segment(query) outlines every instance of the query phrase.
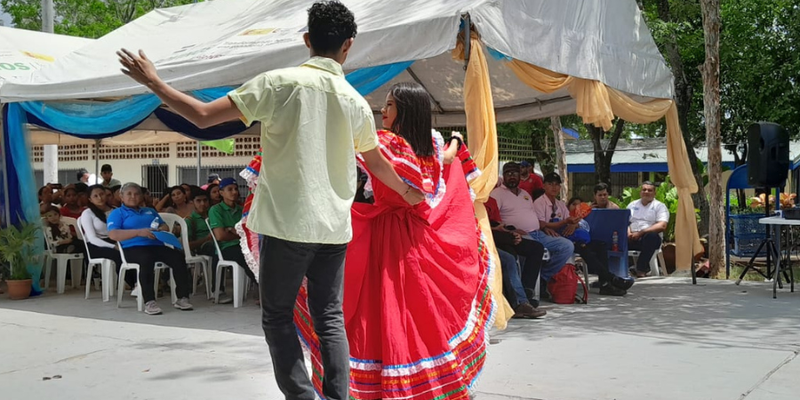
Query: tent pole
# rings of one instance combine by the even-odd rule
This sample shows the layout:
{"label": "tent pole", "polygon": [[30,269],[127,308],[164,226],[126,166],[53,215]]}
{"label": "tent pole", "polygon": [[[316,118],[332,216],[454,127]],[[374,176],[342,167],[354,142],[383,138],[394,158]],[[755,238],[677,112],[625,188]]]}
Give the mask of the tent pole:
{"label": "tent pole", "polygon": [[95,180],[95,184],[99,183],[98,181],[100,180],[96,177],[98,177],[100,173],[99,168],[99,155],[100,139],[95,139],[95,176],[96,176]]}
{"label": "tent pole", "polygon": [[196,179],[197,181],[196,185],[198,186],[202,186],[201,181],[201,142],[197,140],[197,168]]}
{"label": "tent pole", "polygon": [[470,58],[471,48],[471,19],[469,14],[465,14],[462,18],[463,25],[464,29],[464,70],[467,70]]}

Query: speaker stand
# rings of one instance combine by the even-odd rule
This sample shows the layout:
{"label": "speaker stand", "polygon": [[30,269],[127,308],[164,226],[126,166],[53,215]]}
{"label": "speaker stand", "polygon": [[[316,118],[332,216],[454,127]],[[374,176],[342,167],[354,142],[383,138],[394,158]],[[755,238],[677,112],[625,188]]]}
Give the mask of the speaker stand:
{"label": "speaker stand", "polygon": [[[771,235],[771,226],[765,224],[766,235],[749,261],[747,266],[741,274],[735,284],[739,285],[748,272],[752,270],[756,272],[767,280],[772,279],[771,266],[771,257],[774,256],[777,260],[780,255],[777,250],[775,243]],[[763,249],[766,253],[766,273],[759,268],[755,266],[755,261]],[[767,187],[765,194],[765,217],[770,217],[770,205],[769,196],[771,195],[772,189]],[[780,236],[776,239],[780,240]]]}

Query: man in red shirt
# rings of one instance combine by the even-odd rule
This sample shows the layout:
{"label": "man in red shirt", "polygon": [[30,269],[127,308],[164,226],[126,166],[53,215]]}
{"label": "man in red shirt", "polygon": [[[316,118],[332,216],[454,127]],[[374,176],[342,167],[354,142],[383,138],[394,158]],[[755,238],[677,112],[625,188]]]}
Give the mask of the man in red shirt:
{"label": "man in red shirt", "polygon": [[533,164],[526,160],[520,163],[521,170],[520,177],[519,188],[526,191],[534,198],[539,197],[534,194],[535,191],[543,189],[543,183],[541,177],[533,172]]}

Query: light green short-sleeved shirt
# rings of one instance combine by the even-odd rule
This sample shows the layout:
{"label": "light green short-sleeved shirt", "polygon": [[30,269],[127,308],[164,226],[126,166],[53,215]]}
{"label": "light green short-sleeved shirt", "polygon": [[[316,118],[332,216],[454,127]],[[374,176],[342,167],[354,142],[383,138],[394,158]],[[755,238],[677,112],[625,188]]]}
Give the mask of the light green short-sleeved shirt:
{"label": "light green short-sleeved shirt", "polygon": [[253,203],[248,218],[248,227],[255,232],[293,242],[332,244],[347,244],[352,238],[350,210],[356,191],[356,174],[355,153],[373,150],[379,145],[373,115],[368,103],[345,79],[341,65],[328,58],[314,57],[300,67],[276,70],[261,74],[228,94],[243,115],[245,124],[261,121],[261,140],[263,160]]}

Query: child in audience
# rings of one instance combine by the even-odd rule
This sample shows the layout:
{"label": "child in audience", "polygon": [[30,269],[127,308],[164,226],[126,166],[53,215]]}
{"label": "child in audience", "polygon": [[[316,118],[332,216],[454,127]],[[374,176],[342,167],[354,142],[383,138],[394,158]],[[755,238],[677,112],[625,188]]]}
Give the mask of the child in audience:
{"label": "child in audience", "polygon": [[75,186],[69,185],[64,191],[64,203],[60,210],[60,214],[63,216],[78,219],[86,208],[79,205],[79,198],[77,190]]}
{"label": "child in audience", "polygon": [[53,245],[56,253],[80,253],[85,255],[85,248],[84,243],[76,238],[72,232],[70,225],[63,221],[58,208],[51,206],[44,215],[45,224],[44,231],[48,241]]}

